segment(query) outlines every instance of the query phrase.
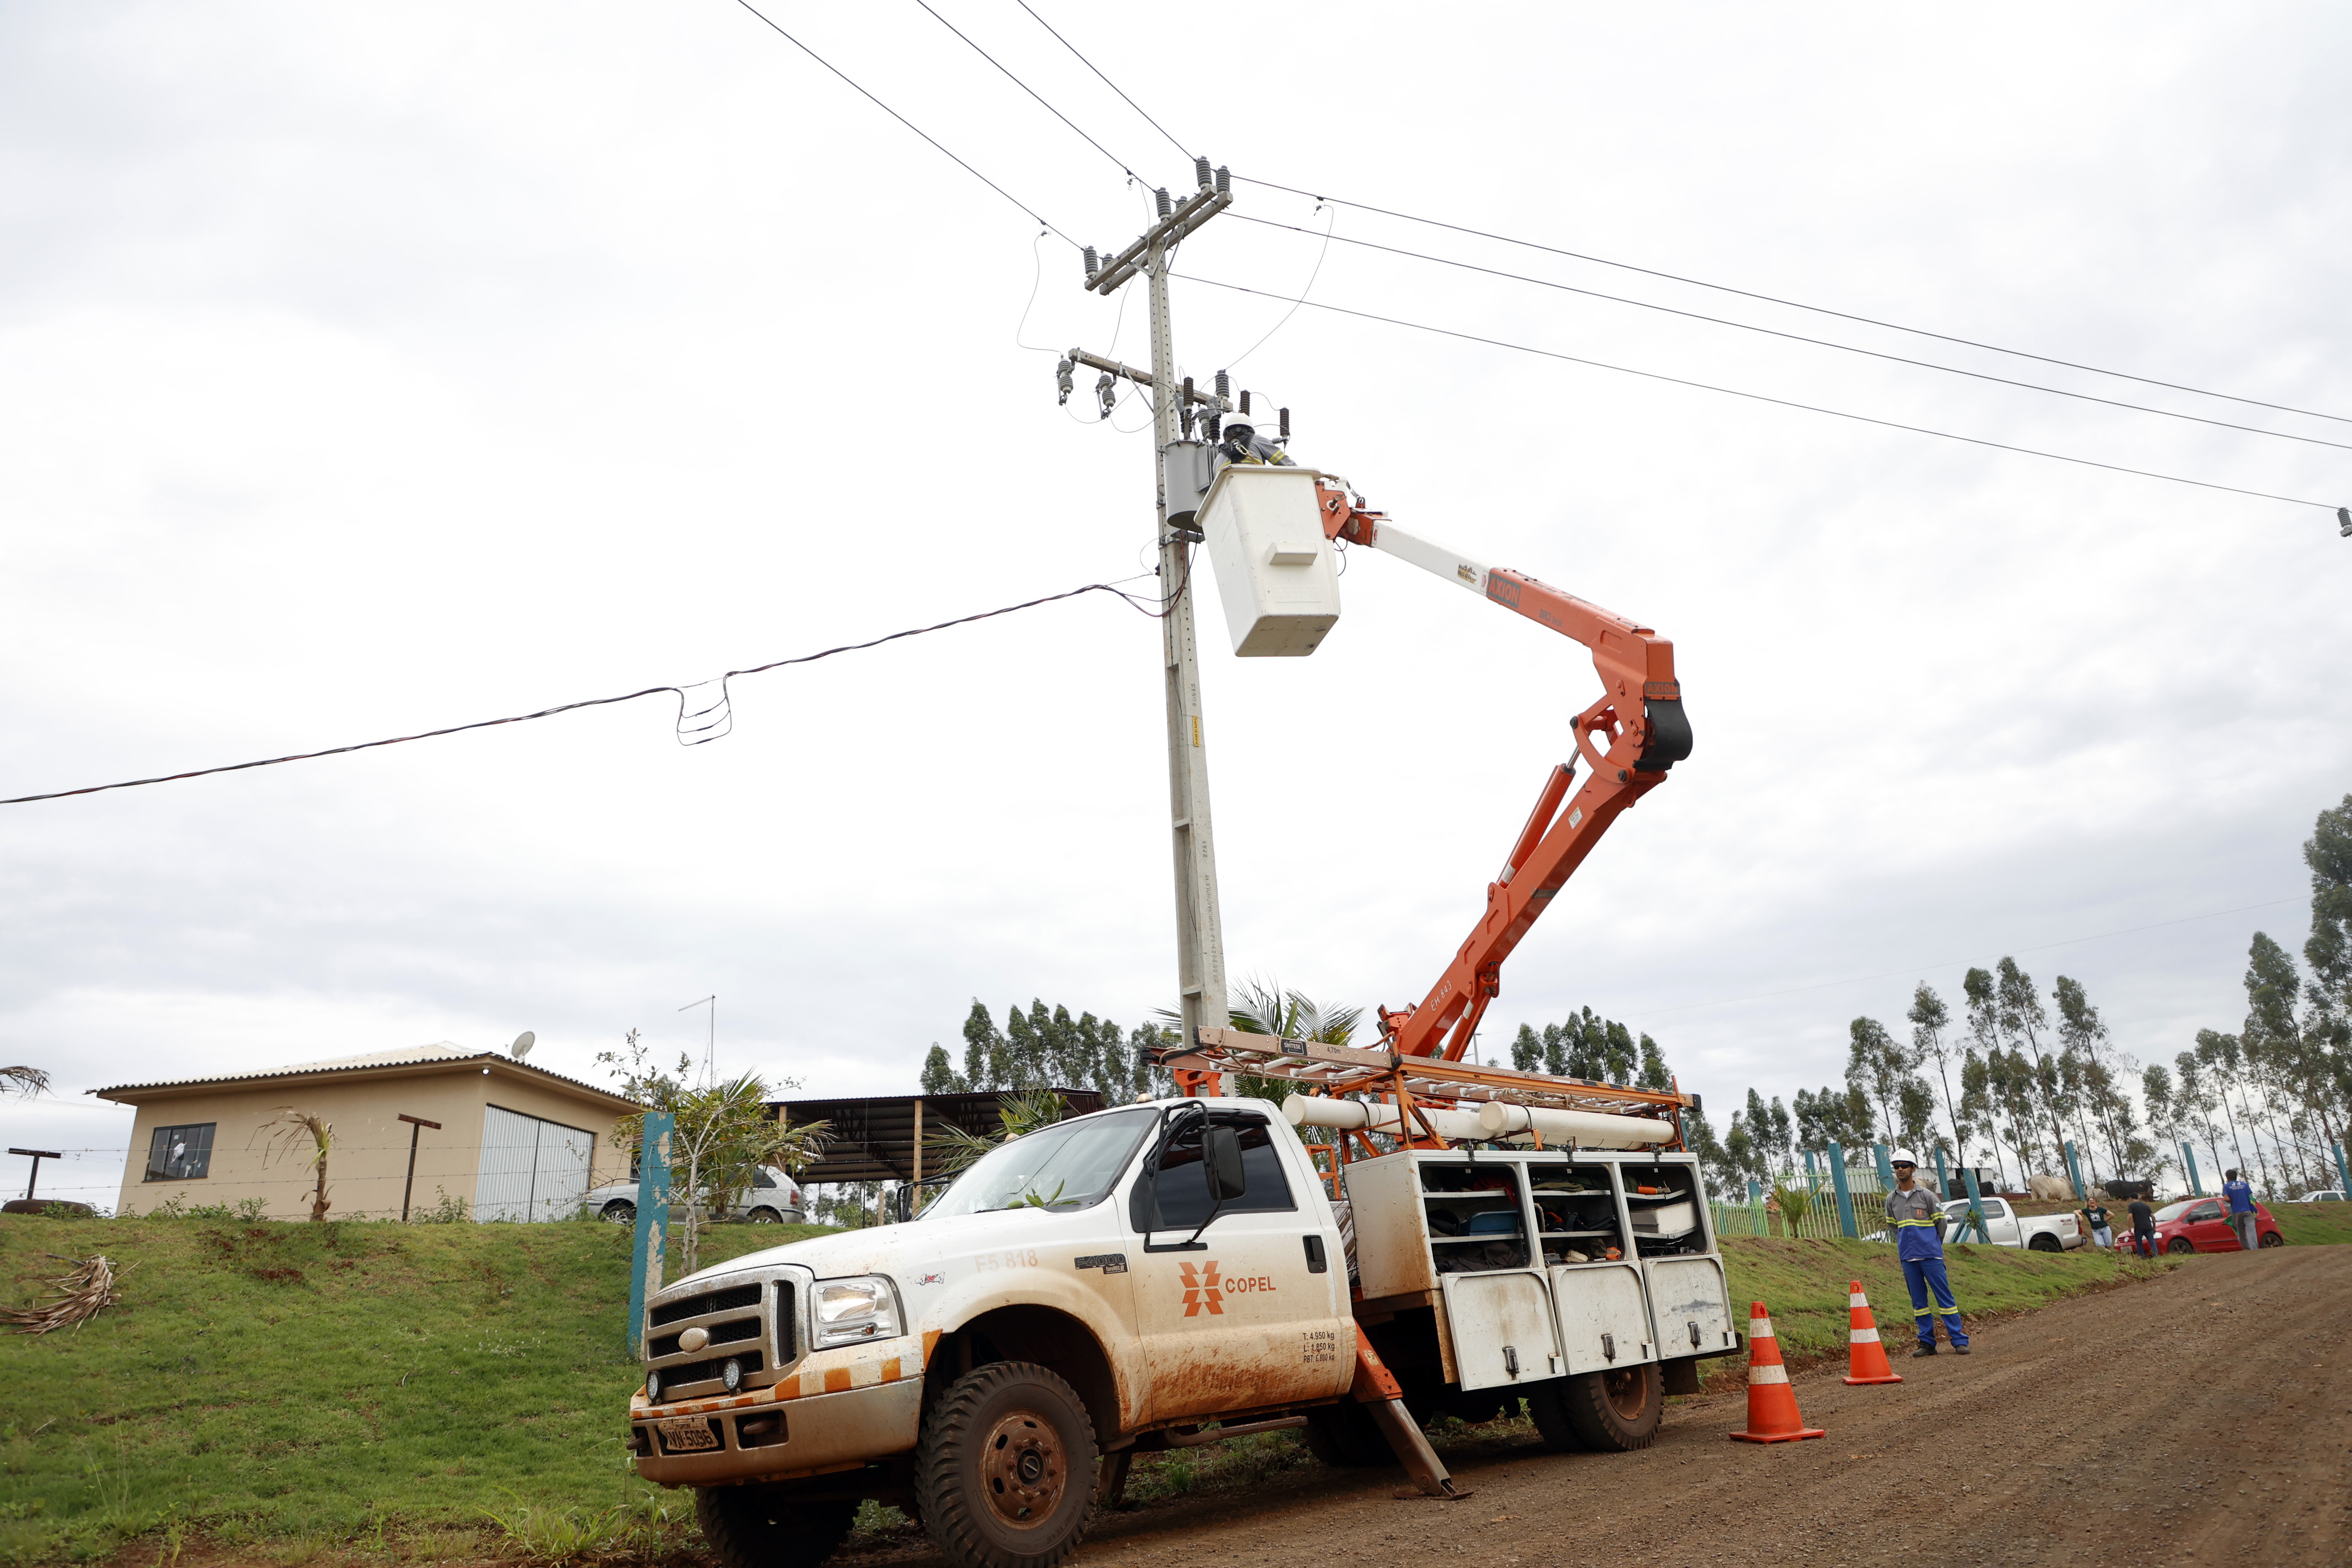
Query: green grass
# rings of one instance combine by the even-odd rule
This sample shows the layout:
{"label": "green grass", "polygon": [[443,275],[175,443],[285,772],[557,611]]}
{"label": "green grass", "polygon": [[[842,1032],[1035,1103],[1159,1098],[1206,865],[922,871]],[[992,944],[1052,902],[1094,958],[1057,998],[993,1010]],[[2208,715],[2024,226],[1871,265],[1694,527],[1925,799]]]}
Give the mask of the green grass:
{"label": "green grass", "polygon": [[[1899,1263],[1887,1244],[1846,1240],[1726,1238],[1722,1245],[1736,1314],[1744,1317],[1751,1301],[1766,1302],[1784,1355],[1793,1360],[1822,1354],[1845,1354],[1848,1342],[1848,1285],[1860,1279],[1882,1331],[1891,1342],[1910,1333],[1911,1304]],[[2042,1306],[2063,1297],[2151,1277],[2177,1265],[2174,1259],[2139,1260],[2116,1252],[2088,1249],[2058,1253],[1947,1242],[1947,1271],[1965,1319]],[[1745,1366],[1744,1359],[1729,1358],[1704,1363],[1711,1373]]]}
{"label": "green grass", "polygon": [[2268,1205],[2288,1245],[2352,1244],[2352,1204],[2282,1204]]}
{"label": "green grass", "polygon": [[[44,1254],[107,1255],[117,1268],[124,1301],[78,1331],[0,1339],[0,1563],[109,1555],[130,1538],[192,1530],[224,1542],[370,1542],[478,1529],[552,1549],[566,1528],[590,1527],[624,1541],[667,1525],[650,1515],[678,1501],[635,1479],[625,1455],[623,1414],[638,1373],[623,1347],[630,1232],[593,1222],[517,1226],[247,1223],[200,1219],[66,1221],[0,1217],[0,1294],[22,1301],[65,1266]],[[705,1265],[824,1230],[820,1227],[728,1226],[705,1232]]]}

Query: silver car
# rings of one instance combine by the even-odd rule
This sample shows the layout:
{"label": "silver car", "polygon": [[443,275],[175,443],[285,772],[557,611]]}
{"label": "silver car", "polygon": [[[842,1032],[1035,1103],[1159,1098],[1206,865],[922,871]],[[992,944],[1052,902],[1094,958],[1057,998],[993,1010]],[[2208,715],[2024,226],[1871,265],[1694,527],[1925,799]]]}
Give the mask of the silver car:
{"label": "silver car", "polygon": [[[752,1188],[740,1195],[732,1210],[713,1218],[740,1220],[755,1224],[798,1223],[804,1219],[803,1194],[796,1183],[781,1169],[764,1166],[756,1173]],[[606,1184],[590,1191],[583,1199],[589,1209],[607,1223],[634,1224],[636,1215],[637,1182],[632,1180]]]}

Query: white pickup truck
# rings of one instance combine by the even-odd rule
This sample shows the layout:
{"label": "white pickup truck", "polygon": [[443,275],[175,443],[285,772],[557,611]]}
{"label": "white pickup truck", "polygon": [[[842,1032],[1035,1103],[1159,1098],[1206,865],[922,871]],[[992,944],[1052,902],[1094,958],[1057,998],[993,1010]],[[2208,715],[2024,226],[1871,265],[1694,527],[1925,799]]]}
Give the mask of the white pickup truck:
{"label": "white pickup truck", "polygon": [[[2073,1212],[2042,1215],[2021,1215],[2006,1198],[1984,1194],[1979,1204],[1991,1244],[2050,1252],[2081,1248],[2089,1243],[2078,1215]],[[1969,1202],[1963,1198],[1945,1203],[1942,1210],[1948,1221],[1947,1233],[1958,1239],[1969,1214]],[[1976,1239],[1972,1228],[1968,1239]]]}
{"label": "white pickup truck", "polygon": [[913,1222],[795,1242],[703,1271],[652,1294],[643,1326],[646,1378],[628,1412],[636,1468],[650,1481],[695,1489],[704,1533],[729,1568],[807,1568],[832,1554],[866,1498],[908,1509],[959,1568],[1046,1568],[1075,1549],[1098,1500],[1116,1500],[1132,1454],[1298,1426],[1320,1457],[1341,1465],[1405,1461],[1425,1490],[1452,1489],[1415,1424],[1442,1412],[1485,1421],[1527,1402],[1548,1446],[1627,1450],[1653,1440],[1667,1394],[1697,1391],[1696,1361],[1740,1349],[1697,1165],[1688,1153],[1480,1145],[1407,1149],[1343,1166],[1349,1204],[1333,1204],[1305,1145],[1267,1100],[1196,1097],[1118,1108],[1061,1122],[987,1153]]}

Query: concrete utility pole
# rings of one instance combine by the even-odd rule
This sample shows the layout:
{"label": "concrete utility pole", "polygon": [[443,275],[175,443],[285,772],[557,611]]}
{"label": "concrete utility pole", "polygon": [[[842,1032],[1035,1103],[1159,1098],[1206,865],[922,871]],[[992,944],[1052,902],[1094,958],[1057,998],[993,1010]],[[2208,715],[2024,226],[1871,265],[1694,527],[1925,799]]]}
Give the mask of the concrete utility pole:
{"label": "concrete utility pole", "polygon": [[1179,496],[1180,523],[1171,526],[1171,476],[1179,489],[1205,476],[1205,449],[1187,438],[1194,403],[1220,414],[1228,410],[1223,398],[1178,385],[1171,340],[1167,271],[1175,246],[1232,202],[1229,175],[1196,159],[1199,191],[1178,205],[1164,189],[1158,192],[1160,221],[1122,252],[1098,267],[1092,248],[1087,251],[1088,289],[1107,297],[1139,273],[1149,287],[1151,368],[1149,374],[1074,349],[1063,369],[1065,396],[1070,363],[1086,363],[1106,373],[1097,389],[1107,415],[1115,377],[1150,385],[1153,403],[1160,584],[1163,600],[1162,628],[1180,989],[1184,1044],[1191,1046],[1200,1026],[1225,1027],[1229,1018],[1196,640],[1192,547],[1200,535],[1190,524],[1194,489]]}

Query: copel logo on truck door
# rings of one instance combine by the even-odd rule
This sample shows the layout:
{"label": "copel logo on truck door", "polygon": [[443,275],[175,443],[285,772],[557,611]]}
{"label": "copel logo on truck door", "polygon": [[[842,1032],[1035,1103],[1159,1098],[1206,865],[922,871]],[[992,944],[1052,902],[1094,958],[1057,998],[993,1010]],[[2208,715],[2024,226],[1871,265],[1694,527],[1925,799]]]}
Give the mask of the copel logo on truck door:
{"label": "copel logo on truck door", "polygon": [[1197,1266],[1188,1261],[1179,1265],[1184,1287],[1184,1316],[1191,1317],[1198,1315],[1203,1307],[1213,1315],[1222,1315],[1223,1293],[1219,1285],[1218,1263],[1208,1260]]}

